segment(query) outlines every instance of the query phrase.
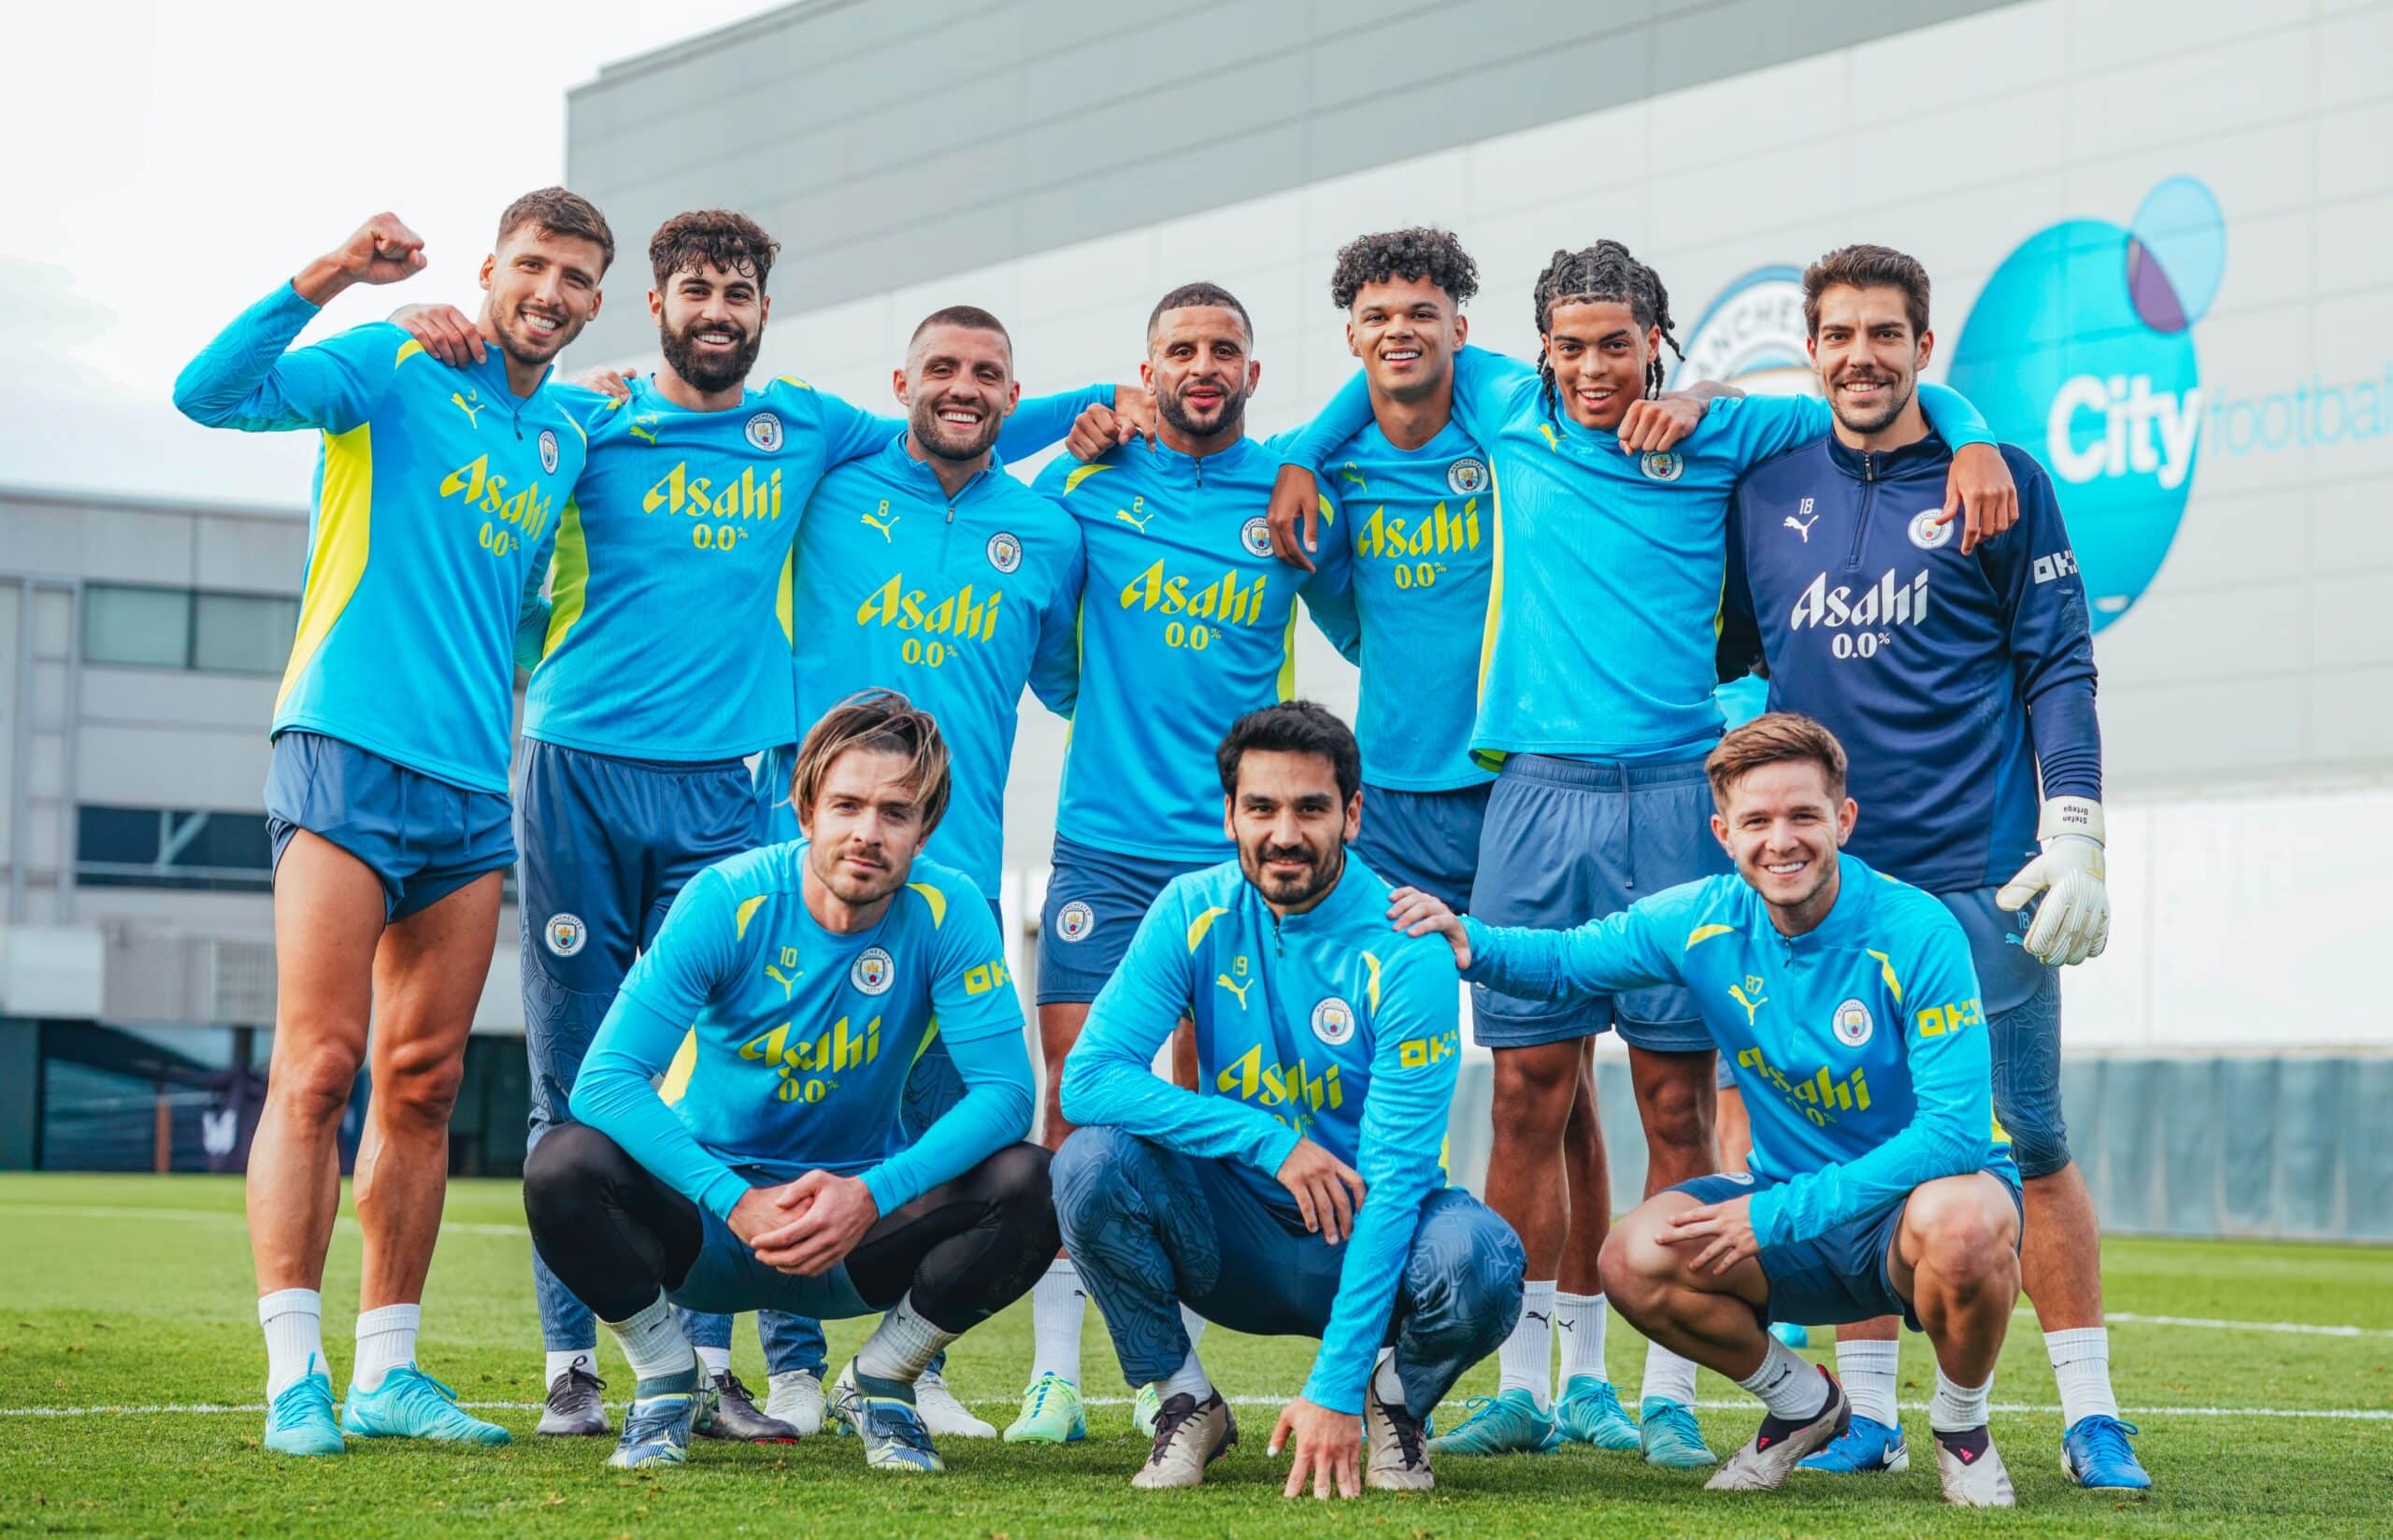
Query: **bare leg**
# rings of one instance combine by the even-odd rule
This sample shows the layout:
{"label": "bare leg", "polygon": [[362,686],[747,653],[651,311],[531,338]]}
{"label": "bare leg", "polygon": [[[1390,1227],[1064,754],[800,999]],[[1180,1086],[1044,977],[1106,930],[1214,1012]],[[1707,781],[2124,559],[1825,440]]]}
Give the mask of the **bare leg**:
{"label": "bare leg", "polygon": [[1691,1244],[1665,1245],[1657,1238],[1667,1218],[1699,1205],[1692,1194],[1664,1191],[1615,1223],[1603,1253],[1603,1276],[1612,1303],[1637,1330],[1656,1344],[1736,1380],[1750,1378],[1760,1367],[1770,1347],[1759,1315],[1768,1304],[1768,1285],[1758,1262],[1749,1256],[1722,1274],[1694,1271],[1692,1263],[1702,1248]]}
{"label": "bare leg", "polygon": [[322,837],[303,831],[294,836],[276,870],[274,908],[278,981],[277,1020],[266,1096],[249,1161],[246,1184],[248,1223],[259,1292],[319,1288],[339,1191],[337,1134],[366,1048],[376,943],[384,927],[385,901],[380,879],[364,864]]}
{"label": "bare leg", "polygon": [[1889,1276],[1899,1293],[1910,1302],[1932,1345],[1946,1378],[1962,1386],[1981,1386],[1990,1380],[2019,1291],[2019,1263],[2013,1248],[2019,1233],[2017,1214],[1999,1180],[1982,1172],[1927,1182],[1913,1191],[1889,1251]]}
{"label": "bare leg", "polygon": [[373,1091],[355,1170],[354,1201],[365,1239],[360,1308],[419,1302],[435,1248],[445,1197],[450,1119],[462,1077],[465,1045],[492,957],[503,879],[494,870],[388,928],[376,953],[374,976],[379,1010],[372,1044]]}
{"label": "bare leg", "polygon": [[[1493,1134],[1484,1201],[1520,1235],[1527,1257],[1526,1276],[1533,1280],[1556,1277],[1575,1193],[1569,1192],[1564,1141],[1578,1077],[1581,1046],[1578,1040],[1494,1050]],[[1598,1193],[1585,1200],[1598,1213],[1609,1208],[1608,1195]]]}
{"label": "bare leg", "polygon": [[1717,1089],[1715,1102],[1715,1126],[1722,1157],[1722,1169],[1727,1172],[1743,1172],[1748,1169],[1752,1145],[1750,1120],[1741,1091],[1731,1086]]}
{"label": "bare leg", "polygon": [[1610,1177],[1593,1078],[1593,1038],[1582,1039],[1571,1103],[1563,1136],[1565,1232],[1557,1274],[1559,1292],[1569,1294],[1601,1293],[1600,1255],[1612,1223]]}
{"label": "bare leg", "polygon": [[1629,1054],[1632,1081],[1647,1143],[1649,1160],[1644,1191],[1648,1198],[1681,1182],[1713,1174],[1722,1168],[1713,1129],[1715,1053],[1708,1049],[1692,1052],[1655,1052],[1630,1046]]}
{"label": "bare leg", "polygon": [[1061,1002],[1039,1004],[1037,1009],[1044,1071],[1043,1103],[1039,1138],[1050,1151],[1058,1149],[1072,1130],[1061,1112],[1060,1085],[1065,1060],[1077,1040],[1091,1008],[1088,1002]]}
{"label": "bare leg", "polygon": [[2095,1205],[2080,1170],[2073,1162],[2056,1172],[2022,1183],[2026,1218],[2022,1261],[2023,1281],[2043,1332],[2102,1326],[2104,1320],[2099,1267],[2100,1238]]}

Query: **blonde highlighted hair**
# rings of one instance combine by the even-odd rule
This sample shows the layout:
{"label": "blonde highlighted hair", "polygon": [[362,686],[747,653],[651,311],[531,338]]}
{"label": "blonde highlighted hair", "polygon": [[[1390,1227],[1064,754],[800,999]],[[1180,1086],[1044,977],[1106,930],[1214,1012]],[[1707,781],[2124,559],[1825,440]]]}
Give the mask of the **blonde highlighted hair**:
{"label": "blonde highlighted hair", "polygon": [[1730,791],[1746,775],[1766,765],[1782,763],[1810,763],[1821,768],[1831,799],[1841,799],[1845,793],[1848,761],[1835,734],[1814,720],[1795,713],[1772,712],[1759,716],[1727,734],[1704,762],[1716,804],[1725,809]]}
{"label": "blonde highlighted hair", "polygon": [[826,711],[809,732],[796,753],[790,801],[802,817],[810,815],[833,763],[851,750],[895,753],[910,761],[906,781],[913,789],[922,812],[925,836],[938,826],[951,799],[950,755],[935,719],[896,690],[874,689],[850,696]]}

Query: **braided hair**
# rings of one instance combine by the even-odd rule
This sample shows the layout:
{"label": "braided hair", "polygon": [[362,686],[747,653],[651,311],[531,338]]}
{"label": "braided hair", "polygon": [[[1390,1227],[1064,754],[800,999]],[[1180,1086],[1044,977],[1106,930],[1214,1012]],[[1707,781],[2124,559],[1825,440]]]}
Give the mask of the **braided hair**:
{"label": "braided hair", "polygon": [[[1537,332],[1542,343],[1549,335],[1553,308],[1559,304],[1612,302],[1627,306],[1639,329],[1656,328],[1672,353],[1684,358],[1675,335],[1666,289],[1655,270],[1638,260],[1618,241],[1607,239],[1577,251],[1557,250],[1536,282],[1533,296]],[[1545,413],[1551,421],[1557,411],[1555,377],[1548,350],[1541,346],[1538,364]],[[1660,395],[1665,375],[1658,349],[1646,364],[1646,394]]]}

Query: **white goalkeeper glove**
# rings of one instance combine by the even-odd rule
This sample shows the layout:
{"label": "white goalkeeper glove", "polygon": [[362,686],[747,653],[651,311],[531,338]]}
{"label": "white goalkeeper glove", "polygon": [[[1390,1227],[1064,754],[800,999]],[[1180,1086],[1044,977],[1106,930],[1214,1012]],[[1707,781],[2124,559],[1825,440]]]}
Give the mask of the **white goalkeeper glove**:
{"label": "white goalkeeper glove", "polygon": [[2001,910],[2017,912],[2041,892],[2044,897],[2024,939],[2025,949],[2048,965],[2071,965],[2102,954],[2110,929],[2110,905],[2105,883],[2103,811],[2099,802],[2078,797],[2056,797],[2042,803],[2037,834],[2043,851],[2000,888],[1996,900]]}

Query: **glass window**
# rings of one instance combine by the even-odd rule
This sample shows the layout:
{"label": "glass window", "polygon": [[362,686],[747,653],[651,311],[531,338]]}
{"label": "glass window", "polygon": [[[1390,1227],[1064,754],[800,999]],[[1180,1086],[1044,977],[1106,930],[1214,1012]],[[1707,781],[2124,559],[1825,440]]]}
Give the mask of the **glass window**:
{"label": "glass window", "polygon": [[271,888],[272,849],[264,814],[84,806],[78,807],[77,881],[85,886],[264,891]]}
{"label": "glass window", "polygon": [[201,592],[196,596],[192,666],[201,670],[273,675],[283,671],[296,626],[299,606],[294,597]]}
{"label": "glass window", "polygon": [[179,667],[188,666],[192,597],[188,591],[99,584],[85,588],[84,660],[91,663]]}

